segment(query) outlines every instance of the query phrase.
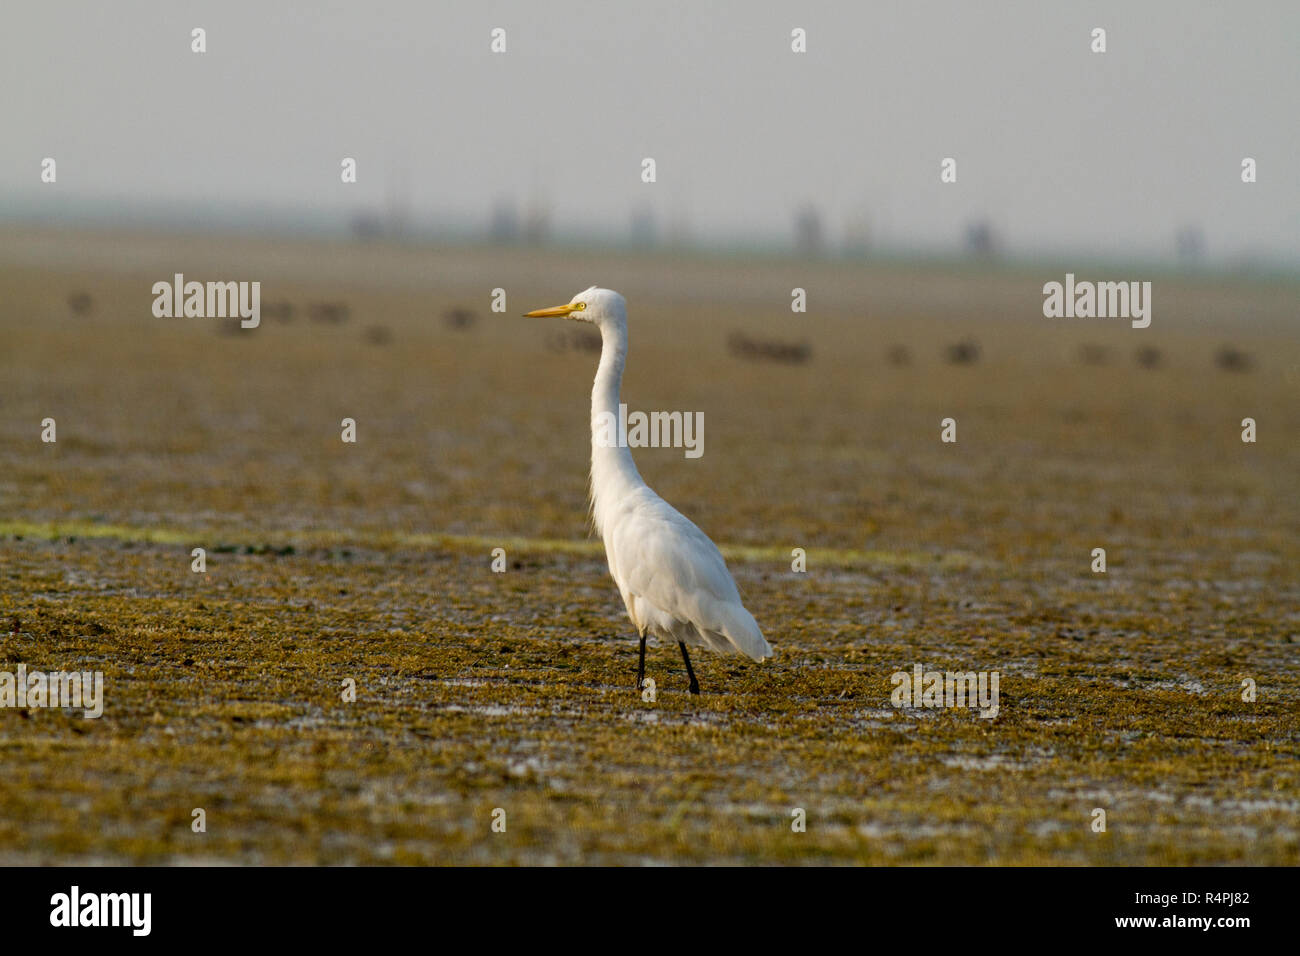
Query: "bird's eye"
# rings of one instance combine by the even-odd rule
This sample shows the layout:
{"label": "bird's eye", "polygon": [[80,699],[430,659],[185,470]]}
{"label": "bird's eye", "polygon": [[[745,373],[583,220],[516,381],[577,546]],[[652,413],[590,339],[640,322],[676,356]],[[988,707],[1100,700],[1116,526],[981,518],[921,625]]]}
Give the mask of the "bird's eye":
{"label": "bird's eye", "polygon": [[583,311],[586,307],[586,303],[580,302],[576,304],[575,311]]}

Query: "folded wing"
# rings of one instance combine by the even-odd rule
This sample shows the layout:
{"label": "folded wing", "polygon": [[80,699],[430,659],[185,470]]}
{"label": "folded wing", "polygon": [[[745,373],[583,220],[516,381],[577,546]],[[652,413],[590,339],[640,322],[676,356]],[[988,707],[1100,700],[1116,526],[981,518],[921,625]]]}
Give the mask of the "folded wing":
{"label": "folded wing", "polygon": [[693,523],[648,489],[629,503],[617,521],[611,522],[605,542],[611,573],[619,587],[629,613],[638,628],[662,637],[708,647],[716,651],[740,653],[760,661],[773,653],[752,615],[742,605],[739,592],[722,556],[712,541]]}

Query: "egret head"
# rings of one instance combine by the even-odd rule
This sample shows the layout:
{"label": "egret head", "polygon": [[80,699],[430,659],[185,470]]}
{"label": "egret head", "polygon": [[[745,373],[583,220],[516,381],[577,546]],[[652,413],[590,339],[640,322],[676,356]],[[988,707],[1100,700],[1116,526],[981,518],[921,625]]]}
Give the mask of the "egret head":
{"label": "egret head", "polygon": [[614,291],[593,286],[578,294],[567,304],[533,311],[526,313],[526,317],[563,317],[573,320],[591,323],[601,327],[608,323],[626,323],[626,305],[623,296]]}

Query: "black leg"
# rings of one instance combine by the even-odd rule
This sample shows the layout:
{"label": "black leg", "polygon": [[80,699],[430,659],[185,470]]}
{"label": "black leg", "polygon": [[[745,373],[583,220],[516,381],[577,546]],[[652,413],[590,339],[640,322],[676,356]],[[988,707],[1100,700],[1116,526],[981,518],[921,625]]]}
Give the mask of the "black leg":
{"label": "black leg", "polygon": [[636,687],[639,692],[642,688],[644,679],[645,667],[646,635],[643,632],[640,637],[640,642],[639,661]]}
{"label": "black leg", "polygon": [[690,694],[700,695],[700,688],[692,667],[687,648],[684,642],[678,641],[690,680],[689,689]]}

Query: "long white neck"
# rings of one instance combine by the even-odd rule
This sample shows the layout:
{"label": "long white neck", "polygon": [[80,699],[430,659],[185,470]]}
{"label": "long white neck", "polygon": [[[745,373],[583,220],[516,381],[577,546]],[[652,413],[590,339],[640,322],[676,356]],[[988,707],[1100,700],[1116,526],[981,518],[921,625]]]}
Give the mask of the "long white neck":
{"label": "long white neck", "polygon": [[592,391],[591,422],[592,436],[591,490],[592,514],[597,532],[602,534],[609,516],[626,493],[644,485],[627,446],[607,440],[610,433],[608,422],[611,416],[616,428],[619,421],[620,390],[627,352],[627,331],[625,322],[606,322],[601,324],[602,352]]}

